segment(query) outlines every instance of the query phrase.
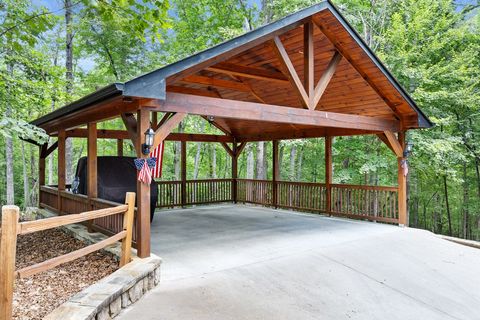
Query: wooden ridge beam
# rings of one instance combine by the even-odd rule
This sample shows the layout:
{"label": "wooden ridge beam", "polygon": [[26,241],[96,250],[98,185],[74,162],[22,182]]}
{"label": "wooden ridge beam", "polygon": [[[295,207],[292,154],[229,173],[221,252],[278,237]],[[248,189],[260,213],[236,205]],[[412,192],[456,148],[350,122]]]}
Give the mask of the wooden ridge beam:
{"label": "wooden ridge beam", "polygon": [[244,77],[258,80],[262,80],[280,83],[286,84],[290,81],[280,72],[274,71],[258,68],[228,63],[223,62],[209,67],[206,70],[224,74]]}
{"label": "wooden ridge beam", "polygon": [[309,97],[297,73],[293,64],[290,59],[288,54],[279,37],[277,35],[272,41],[274,51],[280,64],[284,74],[289,80],[294,90],[298,95],[303,106],[308,109],[309,107]]}
{"label": "wooden ridge beam", "polygon": [[174,93],[167,93],[166,101],[162,101],[155,99],[145,99],[140,102],[145,107],[149,107],[152,111],[173,112],[178,112],[201,115],[210,115],[225,118],[253,120],[280,123],[299,124],[323,127],[358,129],[376,131],[390,131],[395,132],[400,129],[399,121],[372,117],[302,109],[273,105],[224,99],[197,96]]}
{"label": "wooden ridge beam", "polygon": [[310,109],[315,110],[328,85],[333,77],[338,66],[343,56],[336,50],[326,69],[319,80],[315,88],[311,106]]}

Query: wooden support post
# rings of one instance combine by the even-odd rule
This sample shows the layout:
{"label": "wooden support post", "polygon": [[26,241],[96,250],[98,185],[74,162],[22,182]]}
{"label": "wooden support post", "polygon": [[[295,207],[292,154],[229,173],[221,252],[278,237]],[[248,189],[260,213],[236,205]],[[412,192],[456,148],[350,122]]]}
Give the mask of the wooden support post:
{"label": "wooden support post", "polygon": [[232,161],[232,168],[231,166],[232,172],[231,174],[232,178],[232,186],[231,190],[232,194],[232,199],[234,203],[237,203],[237,198],[238,200],[237,193],[237,189],[238,169],[238,158],[239,154],[236,140],[233,144],[232,149],[233,153],[231,157]]}
{"label": "wooden support post", "polygon": [[333,139],[331,136],[327,136],[326,138],[325,136],[325,174],[326,196],[326,212],[329,213],[332,211],[332,202],[331,187],[333,170],[332,161],[332,143]]}
{"label": "wooden support post", "polygon": [[8,320],[12,318],[12,309],[15,272],[16,246],[18,229],[19,213],[19,208],[15,206],[4,206],[2,209],[2,220],[0,240],[0,319]]}
{"label": "wooden support post", "polygon": [[[398,168],[398,210],[399,226],[408,226],[407,205],[407,178],[404,174],[404,170],[402,167],[403,162],[407,160],[403,156],[397,158]],[[405,147],[405,132],[398,132],[398,141],[403,151]]]}
{"label": "wooden support post", "polygon": [[124,153],[123,148],[123,139],[117,139],[117,156],[122,157],[123,157]]}
{"label": "wooden support post", "polygon": [[97,175],[97,127],[96,123],[88,123],[87,127],[88,131],[87,144],[87,194],[89,199],[97,198],[98,194]]}
{"label": "wooden support post", "polygon": [[278,186],[277,182],[279,179],[280,173],[279,162],[279,154],[278,150],[279,142],[278,140],[273,140],[272,143],[273,151],[272,149],[273,157],[273,162],[272,169],[273,167],[272,180],[272,204],[276,209],[278,206],[278,189],[277,191]]}
{"label": "wooden support post", "polygon": [[[97,167],[97,123],[88,123],[87,126],[88,135],[87,138],[87,193],[89,204],[90,210],[93,210],[94,208],[92,199],[98,198]],[[94,222],[93,220],[89,220],[87,223],[88,232],[93,232],[92,226]]]}
{"label": "wooden support post", "polygon": [[65,165],[66,165],[65,161],[66,151],[66,133],[64,129],[60,129],[58,132],[58,152],[57,150],[58,172],[57,174],[58,178],[58,193],[57,198],[58,202],[57,207],[58,212],[61,213],[62,211],[61,191],[65,190],[66,186],[66,169]]}
{"label": "wooden support post", "polygon": [[182,207],[186,207],[186,171],[187,163],[186,154],[187,156],[186,150],[187,146],[186,141],[181,141],[181,203]]}
{"label": "wooden support post", "polygon": [[[137,255],[141,258],[145,258],[150,256],[150,186],[137,180]],[[143,108],[138,110],[137,115],[136,134],[135,132],[136,143],[137,157],[146,159],[149,155],[144,155],[141,150],[141,146],[145,143],[145,137],[144,133],[150,126],[150,120],[149,111]]]}
{"label": "wooden support post", "polygon": [[127,264],[131,261],[131,248],[133,228],[134,217],[135,203],[135,199],[136,195],[132,192],[127,192],[125,202],[128,206],[128,208],[124,215],[123,226],[123,230],[126,231],[126,237],[122,241],[121,253],[120,266],[121,267]]}

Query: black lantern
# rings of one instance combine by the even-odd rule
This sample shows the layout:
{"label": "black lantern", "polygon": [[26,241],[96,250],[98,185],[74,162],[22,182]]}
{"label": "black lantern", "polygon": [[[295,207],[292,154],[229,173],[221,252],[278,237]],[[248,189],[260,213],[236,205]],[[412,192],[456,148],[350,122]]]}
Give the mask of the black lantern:
{"label": "black lantern", "polygon": [[142,152],[144,155],[148,155],[150,152],[151,147],[152,147],[154,142],[154,138],[155,132],[150,128],[144,133],[145,137],[145,142],[146,143],[142,144]]}
{"label": "black lantern", "polygon": [[407,141],[403,154],[403,155],[405,158],[409,156],[411,153],[413,149],[413,143],[411,141]]}

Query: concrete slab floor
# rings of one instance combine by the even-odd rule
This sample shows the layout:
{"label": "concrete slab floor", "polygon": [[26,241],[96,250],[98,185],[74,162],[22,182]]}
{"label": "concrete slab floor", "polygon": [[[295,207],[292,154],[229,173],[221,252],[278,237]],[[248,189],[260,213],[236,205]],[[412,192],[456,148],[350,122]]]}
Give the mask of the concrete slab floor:
{"label": "concrete slab floor", "polygon": [[165,210],[157,214],[152,225],[152,251],[163,258],[161,285],[120,315],[120,319],[166,319],[170,320],[203,319],[409,319],[480,319],[480,250],[443,240],[426,231],[387,225],[249,206],[220,205],[181,210]]}

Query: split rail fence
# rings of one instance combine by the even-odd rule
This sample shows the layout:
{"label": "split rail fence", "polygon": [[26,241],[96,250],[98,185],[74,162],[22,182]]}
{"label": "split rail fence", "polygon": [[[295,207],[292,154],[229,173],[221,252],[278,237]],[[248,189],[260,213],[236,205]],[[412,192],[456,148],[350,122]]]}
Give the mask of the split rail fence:
{"label": "split rail fence", "polygon": [[[135,209],[135,193],[127,193],[125,204],[76,214],[72,214],[31,221],[19,222],[19,208],[15,206],[6,206],[2,207],[2,223],[0,233],[0,319],[5,320],[11,319],[12,315],[12,308],[14,284],[16,278],[25,278],[51,269],[63,264],[77,259],[111,245],[122,240],[121,250],[120,267],[130,262]],[[123,227],[112,236],[106,239],[78,250],[23,268],[19,270],[15,270],[15,264],[17,240],[17,236],[50,229],[76,223],[113,216],[119,214],[123,215]]]}

